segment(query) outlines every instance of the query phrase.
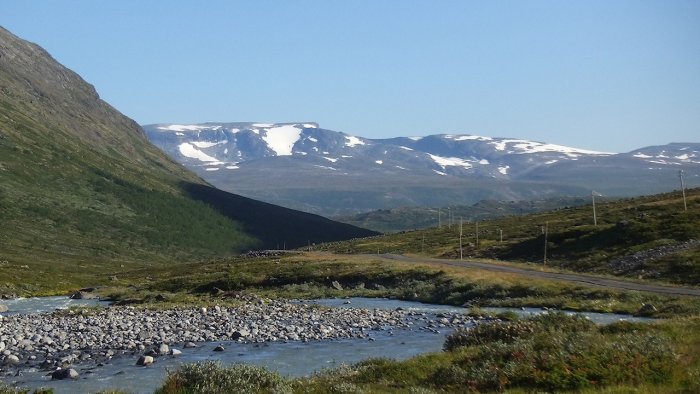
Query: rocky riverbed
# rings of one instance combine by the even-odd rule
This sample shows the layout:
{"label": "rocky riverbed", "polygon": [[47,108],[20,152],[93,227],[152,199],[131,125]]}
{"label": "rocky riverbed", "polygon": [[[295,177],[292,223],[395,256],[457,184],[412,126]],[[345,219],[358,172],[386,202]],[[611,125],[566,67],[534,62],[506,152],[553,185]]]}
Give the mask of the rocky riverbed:
{"label": "rocky riverbed", "polygon": [[185,308],[164,310],[152,310],[130,307],[113,307],[88,312],[66,311],[38,314],[0,316],[0,370],[5,375],[16,375],[20,370],[33,369],[54,370],[59,367],[65,370],[80,364],[101,365],[116,357],[133,357],[135,364],[139,359],[147,364],[161,357],[174,357],[201,342],[237,341],[242,342],[312,341],[352,338],[371,338],[373,330],[415,329],[437,331],[441,329],[473,325],[472,319],[460,313],[430,314],[409,311],[349,308],[331,308],[246,296],[240,299],[241,304],[234,307]]}

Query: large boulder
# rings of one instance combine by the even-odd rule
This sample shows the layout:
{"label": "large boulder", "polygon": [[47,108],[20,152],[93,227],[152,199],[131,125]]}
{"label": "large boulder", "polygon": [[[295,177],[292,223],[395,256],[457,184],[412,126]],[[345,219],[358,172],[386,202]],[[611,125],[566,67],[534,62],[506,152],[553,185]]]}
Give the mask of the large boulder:
{"label": "large boulder", "polygon": [[155,359],[151,356],[149,356],[143,355],[142,357],[141,355],[137,361],[136,365],[143,366],[145,366],[153,364],[154,360]]}
{"label": "large boulder", "polygon": [[165,355],[169,353],[170,351],[170,349],[168,345],[164,343],[159,346],[158,351],[159,355]]}
{"label": "large boulder", "polygon": [[72,299],[94,299],[98,297],[96,294],[84,291],[77,291],[73,293],[72,293],[70,297]]}
{"label": "large boulder", "polygon": [[657,308],[652,304],[647,303],[643,303],[641,307],[638,309],[636,313],[633,314],[636,316],[640,316],[647,317],[652,316],[657,312],[658,312]]}
{"label": "large boulder", "polygon": [[59,369],[55,371],[51,374],[52,379],[55,380],[73,379],[77,379],[79,378],[79,374],[75,369],[71,368],[68,368],[64,369]]}

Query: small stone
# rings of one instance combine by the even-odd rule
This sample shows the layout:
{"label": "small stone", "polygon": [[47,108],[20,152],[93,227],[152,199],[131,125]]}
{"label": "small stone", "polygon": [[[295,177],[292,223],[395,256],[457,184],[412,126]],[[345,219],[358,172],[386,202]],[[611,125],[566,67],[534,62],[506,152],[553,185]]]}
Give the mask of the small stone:
{"label": "small stone", "polygon": [[174,357],[178,357],[183,353],[179,350],[174,348],[170,350],[170,355]]}
{"label": "small stone", "polygon": [[216,346],[213,350],[218,352],[222,352],[226,349],[221,345]]}
{"label": "small stone", "polygon": [[169,353],[170,351],[170,349],[168,345],[164,343],[160,345],[158,349],[158,353],[161,355],[165,355]]}
{"label": "small stone", "polygon": [[195,348],[198,346],[193,342],[187,342],[184,344],[184,348]]}
{"label": "small stone", "polygon": [[1,304],[0,305],[0,312],[7,312],[8,310],[8,309],[7,305]]}

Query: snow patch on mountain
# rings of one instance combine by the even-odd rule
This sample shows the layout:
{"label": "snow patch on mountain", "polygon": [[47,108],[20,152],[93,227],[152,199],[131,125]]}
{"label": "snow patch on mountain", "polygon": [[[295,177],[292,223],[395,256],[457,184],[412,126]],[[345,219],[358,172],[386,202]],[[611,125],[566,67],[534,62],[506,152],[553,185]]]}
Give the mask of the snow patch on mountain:
{"label": "snow patch on mountain", "polygon": [[190,143],[199,148],[207,148],[221,144],[225,144],[228,143],[228,140],[222,140],[220,141],[215,142],[207,141],[193,141]]}
{"label": "snow patch on mountain", "polygon": [[634,153],[633,157],[645,159],[649,158],[653,158],[653,156],[644,154],[640,152],[639,152],[635,154]]}
{"label": "snow patch on mountain", "polygon": [[158,130],[171,131],[181,132],[186,131],[197,131],[211,128],[210,126],[188,125],[184,125],[174,124],[172,125],[157,127]]}
{"label": "snow patch on mountain", "polygon": [[354,147],[358,145],[366,145],[366,143],[361,140],[357,137],[353,136],[345,136],[346,141],[345,146],[350,147]]}
{"label": "snow patch on mountain", "polygon": [[188,143],[181,143],[178,147],[180,153],[184,156],[190,158],[197,159],[204,162],[217,162],[217,159],[195,148],[192,144]]}
{"label": "snow patch on mountain", "polygon": [[561,153],[572,158],[576,158],[582,155],[598,155],[603,156],[612,155],[615,153],[602,152],[580,149],[553,144],[547,144],[538,142],[516,139],[502,139],[491,143],[495,148],[496,150],[505,151],[508,149],[508,153],[522,154],[541,153],[548,152]]}
{"label": "snow patch on mountain", "polygon": [[292,149],[295,143],[299,140],[302,130],[294,125],[285,125],[277,127],[272,127],[265,129],[265,134],[262,138],[267,144],[269,148],[276,152],[277,156],[283,156],[292,155]]}
{"label": "snow patch on mountain", "polygon": [[581,155],[613,155],[614,153],[594,151],[574,148],[553,144],[546,144],[535,142],[529,142],[525,143],[514,144],[514,148],[522,150],[525,153],[557,152],[565,154],[572,157],[577,157]]}
{"label": "snow patch on mountain", "polygon": [[479,136],[473,135],[446,135],[446,138],[451,139],[457,141],[473,140],[486,141],[491,141],[494,139],[490,137]]}
{"label": "snow patch on mountain", "polygon": [[507,175],[508,171],[508,169],[511,167],[507,165],[505,166],[498,167],[498,170],[501,174],[506,175]]}
{"label": "snow patch on mountain", "polygon": [[431,158],[434,161],[444,169],[449,166],[460,167],[467,169],[473,168],[473,165],[466,160],[456,157],[444,157],[428,154]]}

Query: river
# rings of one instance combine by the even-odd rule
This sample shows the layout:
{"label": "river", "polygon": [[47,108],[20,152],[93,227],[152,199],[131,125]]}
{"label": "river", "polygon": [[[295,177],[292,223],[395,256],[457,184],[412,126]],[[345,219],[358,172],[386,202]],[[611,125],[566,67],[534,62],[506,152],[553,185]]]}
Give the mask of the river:
{"label": "river", "polygon": [[[180,364],[208,360],[218,360],[224,363],[242,362],[266,366],[288,376],[304,376],[326,368],[336,367],[344,363],[349,364],[369,358],[386,357],[397,359],[406,359],[423,353],[440,351],[450,329],[430,330],[418,327],[410,329],[389,329],[372,331],[369,339],[351,339],[304,342],[278,342],[259,344],[232,342],[217,342],[201,343],[198,348],[182,349],[183,353],[178,359],[168,356],[158,357],[156,363],[147,367],[135,366],[136,357],[115,357],[108,364],[101,366],[79,364],[74,366],[81,376],[77,381],[52,381],[46,371],[26,370],[19,376],[1,378],[4,382],[32,388],[49,387],[56,393],[86,393],[112,389],[133,393],[151,393],[161,385],[168,371],[175,370]],[[300,302],[314,303],[330,307],[342,307],[390,309],[402,308],[406,310],[433,315],[440,313],[467,313],[468,309],[455,307],[387,299],[352,298],[348,299],[325,299]],[[106,303],[93,300],[68,300],[64,297],[47,297],[32,299],[23,299],[4,302],[12,308],[6,313],[28,313],[45,312],[74,305],[102,305]],[[647,321],[650,319],[636,318],[625,315],[585,313],[592,320],[603,324],[620,320]],[[542,309],[483,308],[489,311],[497,312],[510,310],[523,315],[542,313]],[[214,347],[221,344],[226,348],[225,352],[214,352]]]}

